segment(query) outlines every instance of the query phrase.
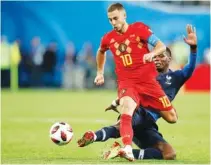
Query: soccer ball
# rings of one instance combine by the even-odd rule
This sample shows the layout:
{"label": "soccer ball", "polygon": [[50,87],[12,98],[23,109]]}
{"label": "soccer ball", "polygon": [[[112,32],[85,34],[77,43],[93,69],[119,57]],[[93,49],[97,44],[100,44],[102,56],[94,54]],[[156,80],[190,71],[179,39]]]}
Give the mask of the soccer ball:
{"label": "soccer ball", "polygon": [[53,142],[58,145],[63,145],[67,144],[71,141],[73,136],[73,132],[72,127],[68,124],[64,122],[58,122],[54,124],[53,124],[50,129],[50,137]]}

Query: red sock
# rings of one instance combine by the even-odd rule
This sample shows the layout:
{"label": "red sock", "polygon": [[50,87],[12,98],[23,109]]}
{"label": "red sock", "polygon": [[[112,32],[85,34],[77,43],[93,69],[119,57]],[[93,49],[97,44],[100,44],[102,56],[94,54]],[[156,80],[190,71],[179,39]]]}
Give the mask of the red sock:
{"label": "red sock", "polygon": [[131,116],[126,114],[122,114],[120,120],[120,134],[122,138],[122,141],[124,145],[131,145],[132,143],[133,136],[132,123],[132,118]]}

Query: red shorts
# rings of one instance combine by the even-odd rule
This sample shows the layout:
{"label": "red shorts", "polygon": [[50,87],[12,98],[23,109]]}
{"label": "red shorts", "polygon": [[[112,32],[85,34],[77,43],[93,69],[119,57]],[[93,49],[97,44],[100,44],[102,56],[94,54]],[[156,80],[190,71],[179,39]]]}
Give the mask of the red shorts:
{"label": "red shorts", "polygon": [[156,81],[152,82],[149,84],[142,83],[133,85],[121,84],[118,85],[118,98],[120,99],[125,96],[129,96],[130,97],[137,103],[137,107],[141,106],[140,105],[146,108],[151,108],[158,111],[168,111],[172,109],[173,107],[167,96],[165,94],[159,83],[155,80]]}

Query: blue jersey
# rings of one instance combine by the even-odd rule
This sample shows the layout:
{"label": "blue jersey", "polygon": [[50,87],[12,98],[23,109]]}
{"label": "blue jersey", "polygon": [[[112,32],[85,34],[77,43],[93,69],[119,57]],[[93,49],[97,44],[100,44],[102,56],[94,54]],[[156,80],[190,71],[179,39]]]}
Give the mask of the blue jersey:
{"label": "blue jersey", "polygon": [[[157,80],[160,84],[165,93],[168,97],[170,101],[173,101],[179,90],[183,85],[191,76],[195,68],[196,62],[196,53],[191,53],[189,57],[189,62],[185,66],[183,69],[174,71],[170,70],[167,73],[161,74],[157,77]],[[160,117],[160,116],[159,112],[148,109],[146,109],[142,107],[140,107],[138,111],[143,111],[143,110],[150,114],[156,122]]]}

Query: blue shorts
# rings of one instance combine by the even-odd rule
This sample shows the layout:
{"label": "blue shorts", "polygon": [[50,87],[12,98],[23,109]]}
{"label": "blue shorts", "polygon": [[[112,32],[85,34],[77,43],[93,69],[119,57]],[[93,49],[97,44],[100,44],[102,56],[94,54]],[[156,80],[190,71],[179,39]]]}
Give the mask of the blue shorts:
{"label": "blue shorts", "polygon": [[158,142],[162,142],[167,143],[163,137],[162,134],[161,134],[155,129],[145,129],[147,130],[143,130],[138,132],[134,132],[133,142],[140,148],[142,149],[151,148],[155,147],[156,144],[158,144]]}
{"label": "blue shorts", "polygon": [[158,142],[162,142],[167,143],[163,137],[161,133],[158,132],[158,127],[153,118],[150,114],[145,111],[136,111],[133,116],[132,122],[134,135],[133,140],[133,141],[138,147],[142,149],[154,147]]}

